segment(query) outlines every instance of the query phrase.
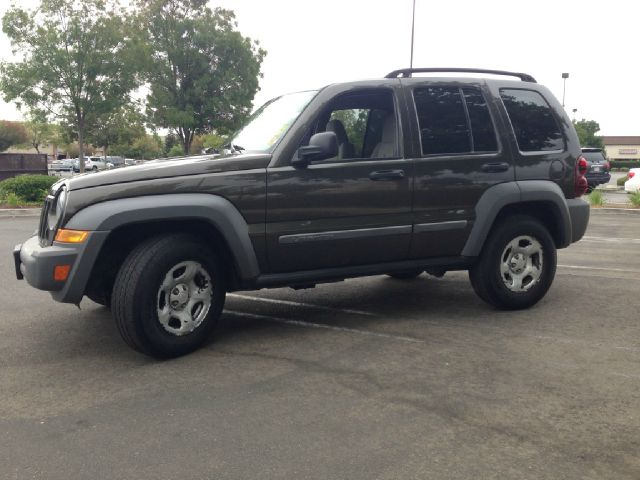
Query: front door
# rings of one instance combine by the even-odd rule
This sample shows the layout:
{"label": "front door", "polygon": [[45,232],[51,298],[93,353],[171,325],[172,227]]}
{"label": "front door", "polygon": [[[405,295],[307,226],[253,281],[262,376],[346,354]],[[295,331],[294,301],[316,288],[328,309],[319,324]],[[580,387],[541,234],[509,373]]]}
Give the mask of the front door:
{"label": "front door", "polygon": [[389,262],[406,259],[409,251],[411,232],[412,161],[404,159],[398,102],[393,89],[380,87],[351,91],[336,96],[319,112],[300,145],[305,145],[312,134],[324,131],[334,131],[338,141],[338,155],[334,158],[313,163],[304,168],[295,168],[289,165],[269,168],[267,174],[267,211],[266,226],[267,254],[271,272],[286,272]]}

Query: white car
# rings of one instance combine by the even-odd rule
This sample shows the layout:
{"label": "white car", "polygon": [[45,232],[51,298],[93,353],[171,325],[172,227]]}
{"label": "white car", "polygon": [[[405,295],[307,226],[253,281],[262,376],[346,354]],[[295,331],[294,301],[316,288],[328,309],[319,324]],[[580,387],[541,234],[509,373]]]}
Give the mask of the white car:
{"label": "white car", "polygon": [[629,170],[628,177],[630,178],[625,182],[624,187],[625,191],[631,193],[640,192],[640,168],[633,168]]}
{"label": "white car", "polygon": [[[104,170],[109,168],[109,163],[105,162],[103,157],[91,156],[90,158],[89,156],[84,158],[85,166],[85,171],[89,172],[94,171]],[[74,159],[74,171],[79,173],[79,159]]]}

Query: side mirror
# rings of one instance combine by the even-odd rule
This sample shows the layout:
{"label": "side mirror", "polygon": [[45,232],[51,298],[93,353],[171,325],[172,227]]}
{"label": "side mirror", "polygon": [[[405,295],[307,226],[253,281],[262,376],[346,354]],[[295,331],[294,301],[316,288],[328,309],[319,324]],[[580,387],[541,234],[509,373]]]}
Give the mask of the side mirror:
{"label": "side mirror", "polygon": [[337,137],[334,132],[320,132],[311,137],[308,145],[299,148],[296,155],[291,162],[294,167],[306,167],[310,162],[324,160],[338,156],[338,146]]}

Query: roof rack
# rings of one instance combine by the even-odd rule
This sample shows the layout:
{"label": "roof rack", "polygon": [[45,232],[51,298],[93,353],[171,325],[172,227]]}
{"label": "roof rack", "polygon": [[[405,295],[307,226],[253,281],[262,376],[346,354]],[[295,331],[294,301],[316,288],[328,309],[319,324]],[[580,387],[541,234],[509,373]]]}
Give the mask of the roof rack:
{"label": "roof rack", "polygon": [[499,75],[511,76],[520,78],[523,81],[537,83],[534,77],[525,73],[496,70],[469,68],[407,68],[395,70],[386,75],[385,78],[396,78],[401,75],[404,78],[408,78],[414,73],[426,73],[445,72],[468,73],[477,73]]}

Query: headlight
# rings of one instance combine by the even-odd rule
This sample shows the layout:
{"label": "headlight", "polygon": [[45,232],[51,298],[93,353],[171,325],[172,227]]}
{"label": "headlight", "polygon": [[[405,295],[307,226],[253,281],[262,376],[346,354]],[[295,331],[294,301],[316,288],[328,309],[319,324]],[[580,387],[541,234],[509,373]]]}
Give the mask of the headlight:
{"label": "headlight", "polygon": [[67,191],[63,186],[59,192],[54,203],[51,206],[48,212],[48,226],[50,230],[54,230],[57,226],[59,221],[66,206],[67,198]]}

